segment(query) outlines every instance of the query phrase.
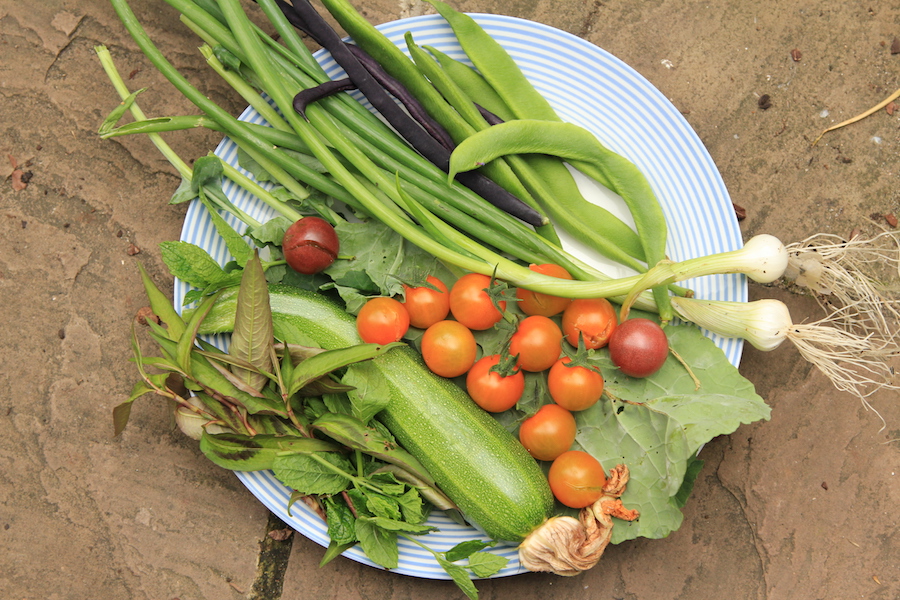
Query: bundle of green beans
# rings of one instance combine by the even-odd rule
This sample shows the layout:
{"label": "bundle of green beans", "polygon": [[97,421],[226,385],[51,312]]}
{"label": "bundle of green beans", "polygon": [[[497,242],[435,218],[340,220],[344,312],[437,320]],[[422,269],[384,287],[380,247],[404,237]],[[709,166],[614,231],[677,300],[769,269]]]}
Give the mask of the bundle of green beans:
{"label": "bundle of green beans", "polygon": [[[381,121],[349,96],[338,95],[308,107],[309,123],[295,114],[290,105],[295,93],[329,80],[325,73],[273,3],[267,0],[259,3],[282,34],[283,46],[257,28],[241,10],[231,10],[234,27],[222,23],[229,2],[223,2],[222,10],[211,0],[166,0],[182,13],[182,20],[210,46],[205,51],[208,62],[272,127],[262,127],[240,121],[209,100],[172,66],[149,39],[125,0],[112,0],[118,14],[145,54],[176,88],[205,113],[201,116],[143,120],[103,133],[107,137],[137,133],[148,133],[203,126],[225,133],[299,200],[308,196],[307,185],[354,207],[412,234],[413,223],[404,214],[401,191],[444,220],[491,247],[529,263],[556,262],[581,279],[605,278],[591,266],[564,252],[561,247],[535,234],[534,230],[462,186],[447,183],[445,174],[414,151]],[[325,175],[281,150],[293,150],[313,155],[324,165]],[[240,61],[239,71],[229,70],[215,57],[225,51]],[[297,213],[263,194],[262,199],[289,218],[297,218]],[[258,196],[259,190],[227,168],[226,174]],[[257,89],[264,90],[275,102],[282,114],[275,111]],[[333,222],[336,216],[330,212],[321,216]],[[400,173],[400,188],[394,183],[394,174]],[[179,169],[183,177],[191,176],[182,165]],[[127,98],[126,90],[119,88],[120,96]],[[385,209],[393,212],[393,218],[384,214]]]}
{"label": "bundle of green beans", "polygon": [[[431,115],[449,131],[457,143],[469,140],[467,147],[473,159],[470,167],[496,163],[497,159],[504,158],[545,212],[563,229],[604,256],[641,272],[665,259],[667,234],[664,214],[647,180],[633,163],[607,149],[585,131],[573,139],[574,126],[560,127],[562,121],[550,104],[530,83],[506,50],[470,17],[437,0],[428,0],[451,26],[462,48],[476,68],[477,72],[456,65],[444,55],[440,67],[407,33],[406,42],[412,57],[412,62],[345,0],[323,0],[324,5],[360,46],[371,54],[420,99]],[[637,233],[608,211],[584,199],[561,159],[565,159],[574,167],[621,196],[625,201],[634,219]],[[495,111],[511,119],[504,128],[506,135],[498,135],[476,107],[479,101],[489,103]],[[656,288],[655,299],[664,321],[672,317],[666,286]],[[589,152],[582,152],[578,142],[590,139]]]}

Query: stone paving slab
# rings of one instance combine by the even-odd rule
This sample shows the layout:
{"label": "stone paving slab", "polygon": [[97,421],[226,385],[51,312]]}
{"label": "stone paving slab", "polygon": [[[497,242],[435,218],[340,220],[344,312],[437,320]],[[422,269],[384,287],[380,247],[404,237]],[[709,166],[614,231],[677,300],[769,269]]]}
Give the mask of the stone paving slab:
{"label": "stone paving slab", "polygon": [[[391,574],[342,559],[318,569],[322,548],[298,535],[272,544],[268,511],[230,474],[213,466],[175,428],[165,404],[140,402],[124,434],[113,438],[110,409],[128,395],[136,374],[128,360],[130,322],[144,302],[137,262],[166,290],[171,286],[157,244],[178,238],[185,208],[165,204],[180,180],[146,138],[100,140],[95,131],[117,101],[93,53],[95,45],[107,44],[132,88],[148,87],[141,104],[166,107],[168,114],[193,112],[147,64],[104,0],[0,0],[0,303],[5,312],[0,341],[0,598],[36,600],[209,600],[280,597],[261,584],[260,571],[284,580],[282,598],[389,599],[463,597],[452,584]],[[890,49],[900,35],[900,5],[886,2],[697,2],[689,0],[453,0],[463,11],[506,14],[539,21],[588,39],[631,65],[661,90],[693,125],[721,171],[734,202],[746,210],[742,234],[771,233],[791,242],[820,231],[846,236],[900,210],[900,112],[882,111],[811,144],[822,129],[872,107],[900,87],[900,55]],[[639,540],[611,547],[598,567],[576,578],[532,574],[479,582],[482,599],[540,598],[816,600],[838,598],[900,598],[900,408],[895,391],[875,394],[868,410],[855,398],[839,393],[787,345],[769,354],[747,349],[740,368],[772,406],[772,421],[747,426],[704,447],[705,462],[679,531],[662,540]],[[163,0],[132,2],[142,22],[166,54],[211,96],[236,113],[243,107],[200,63],[194,38]],[[354,0],[374,23],[424,13],[427,5],[417,0]],[[776,296],[788,302],[796,321],[818,318],[816,303],[781,289],[752,286],[751,297]],[[184,157],[202,156],[218,142],[214,134],[193,132],[166,137]],[[277,572],[278,554],[289,555],[283,576]]]}

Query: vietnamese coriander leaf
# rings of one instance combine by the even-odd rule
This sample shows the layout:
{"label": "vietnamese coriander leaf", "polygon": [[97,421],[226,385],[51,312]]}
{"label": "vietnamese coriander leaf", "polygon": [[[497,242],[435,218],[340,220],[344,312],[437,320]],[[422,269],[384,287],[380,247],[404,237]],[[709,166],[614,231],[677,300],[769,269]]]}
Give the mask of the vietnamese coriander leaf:
{"label": "vietnamese coriander leaf", "polygon": [[308,358],[297,365],[292,370],[292,377],[288,385],[287,395],[290,396],[299,391],[308,384],[340,368],[356,363],[373,359],[402,344],[397,342],[383,345],[375,344],[360,344],[344,348],[329,350]]}
{"label": "vietnamese coriander leaf", "polygon": [[391,439],[376,428],[370,427],[358,419],[349,415],[337,413],[326,413],[318,418],[311,427],[315,430],[354,450],[358,450],[399,467],[427,485],[435,485],[433,480],[418,460],[412,455],[400,447]]}
{"label": "vietnamese coriander leaf", "polygon": [[382,371],[368,362],[360,362],[350,366],[342,379],[342,383],[352,387],[348,394],[354,416],[364,423],[371,419],[389,404],[391,396],[391,389]]}
{"label": "vietnamese coriander leaf", "polygon": [[267,373],[272,371],[273,326],[269,298],[268,287],[258,253],[254,253],[253,258],[246,264],[238,293],[234,327],[229,348],[229,355],[245,360],[257,370],[233,368],[233,372],[251,388],[261,390],[269,380]]}
{"label": "vietnamese coriander leaf", "polygon": [[218,212],[212,204],[203,196],[202,201],[217,232],[224,240],[229,252],[239,267],[244,267],[249,259],[253,256],[253,249],[247,242],[242,235],[235,230]]}
{"label": "vietnamese coriander leaf", "polygon": [[200,441],[200,449],[207,458],[219,466],[234,471],[252,471],[272,469],[277,456],[286,452],[297,453],[309,453],[338,450],[339,446],[323,440],[296,436],[274,435],[246,435],[231,433],[210,434],[205,431]]}

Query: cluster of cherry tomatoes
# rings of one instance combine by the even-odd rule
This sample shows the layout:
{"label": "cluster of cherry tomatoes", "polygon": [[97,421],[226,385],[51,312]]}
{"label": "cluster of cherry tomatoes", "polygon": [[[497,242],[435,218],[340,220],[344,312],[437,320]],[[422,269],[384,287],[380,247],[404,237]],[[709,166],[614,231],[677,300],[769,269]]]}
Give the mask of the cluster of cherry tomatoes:
{"label": "cluster of cherry tomatoes", "polygon": [[[547,372],[547,387],[553,402],[545,405],[521,423],[518,439],[535,459],[553,462],[548,475],[551,488],[559,501],[575,509],[587,506],[600,497],[606,478],[602,465],[587,452],[571,450],[576,434],[575,412],[592,407],[601,397],[604,387],[603,374],[580,358],[584,355],[563,352],[563,343],[590,351],[609,345],[611,360],[626,374],[640,378],[656,372],[669,353],[666,335],[656,323],[643,319],[628,319],[619,326],[614,306],[605,299],[567,299],[517,288],[515,302],[525,317],[518,320],[509,341],[507,353],[479,357],[474,332],[490,329],[503,319],[507,301],[495,291],[495,282],[486,275],[472,273],[462,276],[450,288],[431,275],[424,286],[405,286],[404,301],[383,297],[370,299],[357,314],[357,327],[364,342],[385,344],[404,338],[410,326],[424,330],[419,348],[429,370],[448,379],[465,375],[467,391],[474,401],[486,411],[497,413],[513,408],[525,392],[525,372]],[[570,280],[571,276],[558,265],[531,265],[533,271]]]}

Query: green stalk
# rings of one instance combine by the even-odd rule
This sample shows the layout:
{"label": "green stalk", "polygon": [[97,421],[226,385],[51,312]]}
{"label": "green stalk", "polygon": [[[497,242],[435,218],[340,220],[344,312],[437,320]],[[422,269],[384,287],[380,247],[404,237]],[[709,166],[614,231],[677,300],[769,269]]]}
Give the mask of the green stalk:
{"label": "green stalk", "polygon": [[[295,220],[301,215],[272,196],[268,192],[236,170],[223,162],[224,175],[248,190],[251,194],[255,194],[286,216]],[[95,49],[106,74],[123,101],[129,98],[131,94],[115,66],[108,49],[104,46],[100,46]],[[163,139],[158,133],[148,132],[148,136],[161,153],[178,171],[183,178],[188,181],[192,180],[193,171]],[[234,215],[249,226],[259,226],[258,222],[238,207],[234,206],[228,209],[237,213]],[[130,110],[136,122],[147,121],[145,114],[133,100],[130,106]]]}
{"label": "green stalk", "polygon": [[233,71],[226,68],[215,56],[212,48],[208,44],[200,47],[200,51],[206,60],[208,65],[246,101],[253,109],[263,117],[272,128],[288,132],[293,131],[288,124],[269,103],[264,100],[260,94],[241,77]]}
{"label": "green stalk", "polygon": [[[104,70],[123,102],[132,95],[125,84],[115,65],[107,47],[102,45],[95,47],[95,51]],[[176,169],[183,178],[190,180],[193,171],[162,138],[158,133],[148,133],[149,138],[160,152]],[[146,116],[136,104],[132,102],[130,110],[135,119],[140,121],[146,120]]]}

